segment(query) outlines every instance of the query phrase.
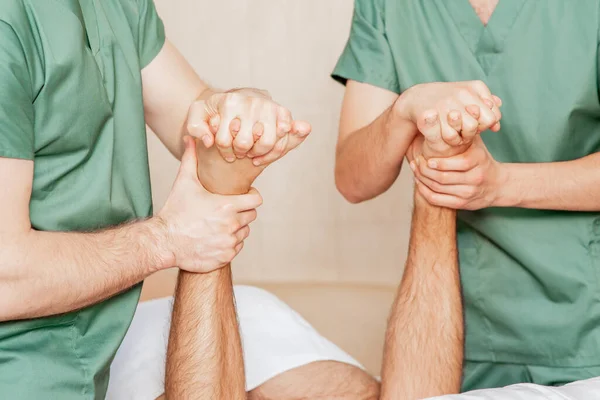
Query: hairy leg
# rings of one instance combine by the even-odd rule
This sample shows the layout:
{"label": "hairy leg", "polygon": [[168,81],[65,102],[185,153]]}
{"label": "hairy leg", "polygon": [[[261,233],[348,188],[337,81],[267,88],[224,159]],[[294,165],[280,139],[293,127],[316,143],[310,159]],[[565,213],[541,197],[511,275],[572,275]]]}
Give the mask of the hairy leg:
{"label": "hairy leg", "polygon": [[[220,399],[233,400],[245,400],[245,380],[243,356],[234,299],[230,263],[221,269],[207,274],[193,274],[181,271],[179,276],[173,311],[167,357],[165,385],[166,397],[170,400]],[[277,147],[278,157],[265,158],[265,163],[255,167],[251,159],[245,158],[231,163],[224,161],[216,148],[206,149],[202,144],[196,147],[198,155],[198,176],[203,186],[212,193],[230,195],[247,193],[255,179],[271,163],[303,142],[309,131],[294,127],[282,140],[284,147]]]}
{"label": "hairy leg", "polygon": [[305,365],[286,372],[273,378],[254,390],[248,393],[248,400],[363,400],[377,400],[379,396],[379,384],[375,379],[359,368],[348,364],[332,361],[322,361]]}
{"label": "hairy leg", "polygon": [[[456,239],[456,211],[431,205],[425,199],[417,188],[414,197],[414,207],[408,256],[404,272],[388,322],[382,370],[382,400],[412,400],[459,392],[462,372],[464,332],[462,302]],[[436,115],[425,120],[419,128],[423,134],[422,149],[423,155],[443,157],[455,154],[466,149],[451,147],[442,140],[439,119]]]}

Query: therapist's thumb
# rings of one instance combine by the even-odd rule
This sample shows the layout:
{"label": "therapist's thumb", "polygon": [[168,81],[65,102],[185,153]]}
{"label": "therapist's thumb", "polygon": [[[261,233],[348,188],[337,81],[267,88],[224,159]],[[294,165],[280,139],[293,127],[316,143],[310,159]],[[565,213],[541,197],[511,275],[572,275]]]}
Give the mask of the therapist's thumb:
{"label": "therapist's thumb", "polygon": [[181,159],[181,163],[179,171],[178,177],[184,177],[195,181],[199,181],[197,173],[197,162],[196,145],[196,141],[190,136],[186,136],[183,138],[185,146],[185,149]]}

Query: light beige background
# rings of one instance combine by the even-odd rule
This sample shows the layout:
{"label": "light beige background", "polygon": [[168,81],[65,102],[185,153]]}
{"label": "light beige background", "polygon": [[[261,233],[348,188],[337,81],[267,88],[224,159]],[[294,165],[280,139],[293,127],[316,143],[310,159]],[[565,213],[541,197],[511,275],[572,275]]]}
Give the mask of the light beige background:
{"label": "light beige background", "polygon": [[[277,101],[291,109],[295,117],[308,120],[313,124],[313,134],[303,146],[266,170],[256,183],[265,200],[243,251],[234,263],[235,281],[261,284],[278,293],[279,287],[294,285],[311,289],[285,299],[303,313],[312,315],[311,323],[331,321],[333,315],[310,313],[308,303],[319,309],[319,301],[329,305],[329,314],[349,313],[347,317],[338,316],[337,324],[324,329],[334,335],[349,328],[340,324],[358,320],[352,313],[362,310],[363,320],[357,323],[376,328],[376,345],[380,347],[385,318],[394,289],[399,281],[406,256],[412,193],[410,173],[405,170],[393,188],[375,200],[359,205],[348,204],[337,191],[334,184],[334,153],[343,87],[329,77],[349,34],[353,1],[347,0],[155,0],[170,39],[182,52],[202,77],[213,85],[222,88],[249,86],[268,89]],[[149,146],[155,210],[159,210],[165,201],[179,165],[150,133]],[[156,293],[168,293],[172,288],[176,271],[168,271],[150,278],[145,286],[145,299]],[[345,336],[336,338],[336,342],[347,342],[353,353],[365,356],[375,350],[362,343],[358,332],[352,340]],[[364,306],[373,300],[378,304],[375,312]],[[355,305],[342,309],[348,299],[359,300]],[[366,290],[372,297],[363,302],[360,297]],[[374,369],[378,361],[370,360]]]}

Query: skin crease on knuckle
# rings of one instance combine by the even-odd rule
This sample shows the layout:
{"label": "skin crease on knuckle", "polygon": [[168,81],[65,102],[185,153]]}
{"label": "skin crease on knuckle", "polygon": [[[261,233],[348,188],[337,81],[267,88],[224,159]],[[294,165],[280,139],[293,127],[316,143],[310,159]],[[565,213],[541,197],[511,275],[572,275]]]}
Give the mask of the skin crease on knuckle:
{"label": "skin crease on knuckle", "polygon": [[223,103],[225,107],[234,107],[238,105],[239,101],[240,95],[235,93],[229,93],[225,95]]}
{"label": "skin crease on knuckle", "polygon": [[472,91],[467,88],[460,88],[457,94],[460,99],[467,99],[472,97],[473,95]]}
{"label": "skin crease on knuckle", "polygon": [[477,170],[473,175],[473,183],[478,186],[484,183],[484,177],[482,172],[480,171],[482,170]]}
{"label": "skin crease on knuckle", "polygon": [[478,91],[488,91],[488,87],[487,86],[483,81],[479,80],[473,80],[475,81],[471,81],[471,87],[474,89]]}
{"label": "skin crease on knuckle", "polygon": [[238,231],[242,227],[240,223],[237,219],[234,219],[230,221],[228,225],[229,227],[228,231],[230,232],[228,233],[234,233]]}

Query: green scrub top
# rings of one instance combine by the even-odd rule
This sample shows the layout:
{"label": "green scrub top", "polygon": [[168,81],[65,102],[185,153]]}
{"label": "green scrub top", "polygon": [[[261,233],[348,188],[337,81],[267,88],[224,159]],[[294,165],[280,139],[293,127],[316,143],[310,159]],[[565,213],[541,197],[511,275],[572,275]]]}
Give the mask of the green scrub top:
{"label": "green scrub top", "polygon": [[[548,0],[543,1],[501,0],[485,28],[467,0],[357,0],[349,40],[332,75],[343,82],[348,79],[367,83],[398,93],[416,84],[437,81],[483,80],[503,101],[502,129],[499,133],[483,132],[483,139],[494,158],[501,162],[538,163],[574,160],[600,151],[600,106],[598,96],[598,54],[599,0],[578,1]],[[473,212],[459,211],[458,243],[466,316],[466,359],[472,361],[578,367],[600,365],[600,213],[531,210],[511,208],[489,208]]]}
{"label": "green scrub top", "polygon": [[[0,157],[34,160],[34,174],[29,216],[34,229],[45,231],[91,231],[150,216],[152,209],[140,70],[156,56],[164,43],[164,29],[151,0],[1,0],[0,8]],[[130,324],[138,300],[141,284],[97,305],[59,316],[0,324],[0,397],[8,399],[47,399],[73,400],[104,398],[109,376],[110,363]]]}

